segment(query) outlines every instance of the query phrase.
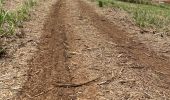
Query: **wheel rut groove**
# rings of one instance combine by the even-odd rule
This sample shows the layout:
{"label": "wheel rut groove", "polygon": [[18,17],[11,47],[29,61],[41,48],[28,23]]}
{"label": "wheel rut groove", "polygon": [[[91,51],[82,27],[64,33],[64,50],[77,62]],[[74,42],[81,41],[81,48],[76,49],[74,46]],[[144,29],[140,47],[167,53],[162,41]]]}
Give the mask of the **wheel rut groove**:
{"label": "wheel rut groove", "polygon": [[18,97],[17,96],[17,100],[68,100],[73,100],[73,98],[69,96],[73,94],[71,93],[74,93],[74,89],[58,87],[54,87],[54,84],[61,83],[71,83],[71,78],[69,70],[67,64],[67,59],[66,55],[67,49],[66,45],[67,38],[65,34],[64,18],[65,16],[65,0],[58,0],[54,6],[52,7],[50,15],[48,17],[44,26],[44,32],[41,38],[41,40],[38,46],[39,49],[32,60],[30,62],[30,68],[28,72],[28,79],[20,93]]}
{"label": "wheel rut groove", "polygon": [[105,36],[110,38],[110,40],[117,44],[117,48],[115,49],[118,49],[120,53],[125,53],[126,57],[131,60],[133,60],[140,65],[142,64],[142,66],[153,68],[153,69],[161,72],[167,75],[167,77],[170,77],[170,58],[169,58],[162,56],[157,55],[154,51],[150,50],[136,38],[134,37],[130,37],[129,38],[130,34],[126,32],[119,29],[116,25],[112,23],[103,16],[101,16],[95,12],[93,8],[89,5],[84,2],[85,1],[80,0],[79,2],[79,6],[84,17],[85,16],[89,16],[93,26],[97,28],[100,32],[100,33],[105,35]]}

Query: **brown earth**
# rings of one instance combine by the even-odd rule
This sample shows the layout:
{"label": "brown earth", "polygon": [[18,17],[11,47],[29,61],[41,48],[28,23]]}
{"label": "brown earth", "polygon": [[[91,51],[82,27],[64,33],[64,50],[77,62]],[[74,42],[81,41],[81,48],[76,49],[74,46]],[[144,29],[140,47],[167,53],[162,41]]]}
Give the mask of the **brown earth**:
{"label": "brown earth", "polygon": [[[63,97],[67,100],[69,100],[68,94],[70,96],[73,91],[73,90],[65,88],[59,88],[53,89],[53,85],[57,84],[58,82],[65,83],[70,83],[71,79],[68,68],[67,67],[66,48],[65,44],[66,40],[64,23],[63,22],[64,14],[61,13],[66,11],[65,10],[65,6],[64,2],[59,1],[53,8],[51,13],[49,17],[44,26],[44,33],[41,39],[41,41],[38,47],[39,47],[40,52],[39,50],[36,55],[30,63],[30,70],[28,71],[29,75],[28,81],[24,87],[24,91],[20,97],[17,100],[21,99],[22,100],[26,98],[31,98],[35,100],[47,100],[45,99],[52,100],[61,100]],[[44,91],[44,95],[40,96],[36,95]]]}
{"label": "brown earth", "polygon": [[157,100],[170,100],[170,58],[162,55],[158,55],[154,50],[150,49],[136,37],[136,34],[128,33],[119,29],[119,27],[106,18],[105,15],[98,14],[93,6],[89,5],[86,0],[58,0],[53,6],[47,19],[44,24],[43,33],[37,47],[38,47],[38,51],[35,53],[33,58],[29,62],[28,78],[21,90],[13,100],[84,100],[146,100],[150,99]]}

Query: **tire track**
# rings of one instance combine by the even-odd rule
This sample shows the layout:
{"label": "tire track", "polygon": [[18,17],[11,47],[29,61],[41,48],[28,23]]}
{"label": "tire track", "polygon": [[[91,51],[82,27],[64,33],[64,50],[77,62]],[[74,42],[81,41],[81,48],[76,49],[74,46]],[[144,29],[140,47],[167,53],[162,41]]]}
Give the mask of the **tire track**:
{"label": "tire track", "polygon": [[60,83],[71,83],[71,78],[70,73],[68,69],[66,53],[67,51],[66,42],[67,40],[66,33],[64,24],[65,20],[64,22],[65,13],[67,12],[65,8],[65,0],[60,0],[51,8],[51,13],[46,21],[45,25],[44,26],[44,32],[42,36],[41,41],[38,46],[39,47],[39,51],[35,55],[32,61],[30,61],[30,69],[28,72],[28,79],[24,86],[22,91],[18,94],[19,96],[14,99],[19,100],[69,100],[73,100],[74,98],[70,96],[74,93],[74,89],[59,87],[61,88],[54,87],[55,84]]}
{"label": "tire track", "polygon": [[[87,17],[89,18],[89,22],[91,22],[91,25],[94,26],[103,37],[114,44],[116,44],[116,45],[115,49],[118,51],[114,54],[114,57],[116,57],[118,66],[122,69],[121,73],[118,77],[114,77],[109,83],[104,85],[105,90],[104,88],[100,90],[102,91],[106,90],[110,92],[104,93],[103,97],[112,100],[112,99],[119,100],[120,98],[124,100],[125,99],[129,99],[133,100],[145,98],[146,99],[152,98],[153,99],[157,99],[159,98],[160,100],[169,98],[170,96],[169,92],[170,90],[170,58],[162,56],[163,55],[157,55],[157,53],[152,50],[150,50],[142,43],[135,37],[130,37],[133,35],[121,30],[119,30],[119,29],[116,25],[112,23],[107,19],[106,19],[104,15],[98,14],[94,8],[84,0],[79,0],[79,7],[81,11],[80,11],[82,16]],[[121,93],[120,95],[116,95],[120,93],[118,91],[122,92]],[[155,91],[159,91],[160,92],[155,92]]]}
{"label": "tire track", "polygon": [[119,30],[119,28],[104,17],[97,14],[91,6],[85,3],[81,0],[80,0],[79,5],[82,11],[82,14],[85,16],[89,16],[94,27],[96,27],[100,32],[100,33],[105,35],[106,36],[110,37],[110,38],[113,42],[117,44],[117,49],[121,52],[125,53],[126,57],[130,58],[128,59],[133,59],[140,64],[144,64],[145,67],[150,67],[167,75],[168,76],[170,76],[170,58],[169,58],[162,56],[157,55],[156,52],[153,51],[148,49],[147,47],[134,37],[129,37],[130,34],[121,30]]}

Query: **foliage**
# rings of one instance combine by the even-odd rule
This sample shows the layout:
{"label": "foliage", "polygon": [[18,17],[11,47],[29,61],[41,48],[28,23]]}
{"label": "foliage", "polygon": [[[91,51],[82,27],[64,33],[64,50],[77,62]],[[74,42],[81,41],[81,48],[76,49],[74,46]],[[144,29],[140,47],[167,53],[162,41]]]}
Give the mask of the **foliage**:
{"label": "foliage", "polygon": [[31,7],[35,5],[36,3],[36,1],[34,0],[26,0],[22,6],[15,11],[11,12],[9,11],[5,11],[1,6],[0,9],[0,36],[4,36],[13,34],[15,32],[15,28],[19,25],[25,20],[29,17],[29,14],[28,14]]}
{"label": "foliage", "polygon": [[152,1],[150,0],[119,0],[121,1],[133,3],[142,4],[151,4]]}
{"label": "foliage", "polygon": [[155,28],[159,30],[163,30],[170,31],[170,27],[169,29],[170,23],[170,6],[167,4],[138,4],[126,2],[124,2],[116,0],[103,0],[101,1],[106,2],[110,4],[114,7],[124,10],[131,14],[132,16],[135,20],[137,24],[141,27],[150,27]]}

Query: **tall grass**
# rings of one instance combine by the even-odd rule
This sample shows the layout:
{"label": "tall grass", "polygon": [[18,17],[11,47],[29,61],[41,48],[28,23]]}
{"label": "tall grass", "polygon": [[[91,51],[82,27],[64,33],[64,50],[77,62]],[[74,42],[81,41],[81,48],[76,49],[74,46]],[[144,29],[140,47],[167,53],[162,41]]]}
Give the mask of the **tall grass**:
{"label": "tall grass", "polygon": [[[20,7],[14,11],[13,12],[4,10],[2,6],[3,6],[3,4],[4,0],[0,0],[0,37],[5,36],[13,35],[15,32],[15,28],[16,30],[17,26],[21,25],[23,22],[24,21],[29,18],[29,14],[30,8],[34,6],[36,3],[36,1],[34,0],[26,0],[21,7]],[[3,54],[4,55],[6,51],[4,47],[3,48],[1,44],[0,47],[0,56],[1,58]]]}
{"label": "tall grass", "polygon": [[170,5],[166,4],[139,4],[126,2],[122,2],[122,0],[121,1],[115,0],[103,0],[101,1],[106,2],[110,4],[114,7],[124,10],[131,14],[132,16],[135,20],[138,26],[139,25],[141,27],[149,27],[157,29],[159,31],[170,31]]}
{"label": "tall grass", "polygon": [[29,17],[29,14],[28,14],[31,7],[33,7],[36,3],[36,1],[34,0],[26,0],[21,7],[20,7],[16,10],[12,12],[10,11],[5,11],[1,6],[0,11],[0,36],[5,36],[14,34],[15,30],[15,29],[18,25],[23,24],[21,23]]}
{"label": "tall grass", "polygon": [[1,7],[4,2],[4,0],[0,0],[0,5]]}

